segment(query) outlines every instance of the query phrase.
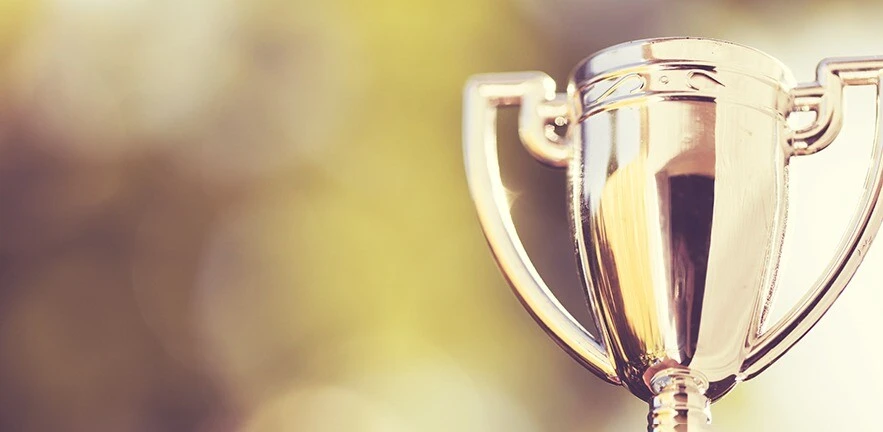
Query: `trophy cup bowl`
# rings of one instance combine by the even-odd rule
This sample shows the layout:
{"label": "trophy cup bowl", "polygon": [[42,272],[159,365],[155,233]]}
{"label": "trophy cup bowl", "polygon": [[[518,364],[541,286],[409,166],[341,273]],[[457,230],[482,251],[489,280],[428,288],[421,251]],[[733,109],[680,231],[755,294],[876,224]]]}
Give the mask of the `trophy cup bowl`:
{"label": "trophy cup bowl", "polygon": [[[486,237],[503,272],[526,308],[558,343],[586,367],[608,382],[622,385],[650,404],[649,431],[700,430],[710,423],[710,403],[726,394],[736,383],[754,377],[782,355],[822,317],[855,272],[882,220],[879,206],[883,141],[877,135],[863,196],[833,260],[806,295],[777,324],[765,323],[774,292],[787,214],[788,166],[789,158],[818,152],[832,142],[840,130],[842,88],[850,85],[880,85],[883,57],[829,59],[820,63],[816,82],[798,85],[785,65],[759,51],[733,43],[699,38],[666,38],[629,42],[600,51],[580,63],[571,74],[566,94],[556,94],[553,80],[539,71],[473,76],[465,90],[464,147],[469,185]],[[520,105],[519,134],[527,150],[544,164],[568,169],[568,210],[578,266],[599,334],[591,335],[559,303],[532,264],[518,237],[499,172],[495,125],[496,109],[508,105]],[[792,112],[811,111],[817,115],[809,127],[793,131],[785,121]],[[554,125],[567,125],[565,136],[556,135]]]}

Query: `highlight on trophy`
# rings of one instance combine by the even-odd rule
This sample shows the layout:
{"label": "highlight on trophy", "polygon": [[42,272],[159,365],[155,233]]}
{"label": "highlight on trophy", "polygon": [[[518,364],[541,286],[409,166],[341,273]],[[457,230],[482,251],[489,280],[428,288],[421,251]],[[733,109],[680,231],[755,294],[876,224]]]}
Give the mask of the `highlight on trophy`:
{"label": "highlight on trophy", "polygon": [[[696,38],[663,38],[629,42],[600,51],[579,63],[570,75],[566,93],[557,93],[554,81],[542,72],[503,73],[474,76],[466,86],[463,124],[465,161],[470,191],[491,250],[518,297],[543,328],[576,359],[603,380],[623,386],[649,404],[649,431],[702,430],[711,422],[710,403],[726,395],[737,383],[756,377],[800,340],[832,305],[856,271],[883,218],[878,202],[883,181],[883,139],[876,137],[861,200],[833,259],[801,299],[779,320],[767,320],[777,281],[787,215],[789,161],[825,149],[837,136],[843,122],[842,95],[845,86],[876,86],[879,98],[883,57],[824,59],[818,66],[816,82],[798,84],[786,66],[760,51],[730,42]],[[503,106],[518,106],[518,133],[527,151],[541,162],[566,172],[569,198],[566,203],[578,269],[599,333],[591,335],[559,302],[533,264],[518,235],[501,177],[496,138],[496,112]],[[814,112],[814,120],[807,127],[792,129],[786,120],[795,112]],[[564,124],[567,133],[558,135],[554,126]]]}

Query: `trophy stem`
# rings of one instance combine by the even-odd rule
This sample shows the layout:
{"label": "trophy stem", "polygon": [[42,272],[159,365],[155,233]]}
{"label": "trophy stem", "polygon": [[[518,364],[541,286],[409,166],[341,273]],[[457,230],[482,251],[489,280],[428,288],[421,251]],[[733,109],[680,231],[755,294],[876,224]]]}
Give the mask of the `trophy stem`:
{"label": "trophy stem", "polygon": [[708,385],[705,378],[690,370],[673,368],[664,370],[656,374],[651,382],[655,395],[650,402],[650,411],[648,415],[648,432],[693,432],[710,431],[711,415],[709,398],[705,396]]}

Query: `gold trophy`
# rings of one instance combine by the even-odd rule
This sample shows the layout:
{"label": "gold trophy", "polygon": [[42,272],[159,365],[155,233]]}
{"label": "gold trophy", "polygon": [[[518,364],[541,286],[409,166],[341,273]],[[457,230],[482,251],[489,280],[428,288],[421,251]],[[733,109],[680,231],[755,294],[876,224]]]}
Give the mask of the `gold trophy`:
{"label": "gold trophy", "polygon": [[[664,38],[630,42],[605,49],[582,61],[572,72],[566,94],[558,94],[551,78],[540,72],[490,74],[472,77],[465,90],[464,147],[469,185],[485,235],[502,270],[525,306],[547,332],[580,363],[608,382],[621,385],[650,404],[649,431],[705,431],[711,421],[710,405],[740,382],[756,376],[793,346],[827,311],[854,274],[881,223],[880,195],[882,183],[883,140],[880,136],[881,109],[877,106],[877,134],[863,196],[833,259],[807,294],[779,322],[765,323],[775,286],[785,225],[789,159],[823,150],[839,134],[843,86],[876,85],[879,99],[883,57],[826,59],[819,64],[816,82],[797,85],[789,70],[777,60],[757,50],[724,41],[694,38]],[[510,213],[510,204],[500,176],[495,129],[497,107],[519,105],[519,134],[527,150],[544,164],[567,169],[571,226],[578,265],[600,335],[591,335],[562,307],[536,270],[521,243]],[[815,120],[807,127],[793,131],[785,121],[793,112],[815,112]],[[564,137],[555,133],[555,125],[568,127]]]}

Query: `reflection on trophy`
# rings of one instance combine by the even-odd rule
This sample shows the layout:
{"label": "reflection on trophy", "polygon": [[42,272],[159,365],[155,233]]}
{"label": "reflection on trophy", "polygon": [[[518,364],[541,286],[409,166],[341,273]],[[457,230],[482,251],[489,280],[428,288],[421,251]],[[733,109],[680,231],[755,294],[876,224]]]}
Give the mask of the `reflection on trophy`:
{"label": "reflection on trophy", "polygon": [[[650,404],[649,431],[702,431],[711,422],[709,404],[725,395],[736,383],[756,376],[793,346],[826,312],[854,274],[880,224],[883,140],[878,132],[862,199],[832,261],[806,295],[779,322],[765,323],[773,294],[787,214],[788,163],[791,157],[812,154],[827,147],[840,132],[842,88],[848,85],[876,85],[879,93],[883,58],[831,58],[820,63],[816,82],[797,86],[789,70],[774,58],[744,46],[709,39],[671,38],[630,42],[601,51],[580,63],[571,75],[566,94],[556,94],[553,80],[539,71],[475,76],[465,89],[464,146],[469,183],[482,226],[501,269],[530,313],[573,357],[603,379],[623,386]],[[568,207],[577,260],[599,334],[589,334],[558,302],[530,261],[518,237],[500,175],[495,128],[497,107],[520,104],[519,134],[527,150],[543,163],[567,169],[569,191]],[[790,129],[785,120],[794,112],[814,112],[813,124],[798,130]],[[566,136],[555,134],[555,125],[567,125]]]}

